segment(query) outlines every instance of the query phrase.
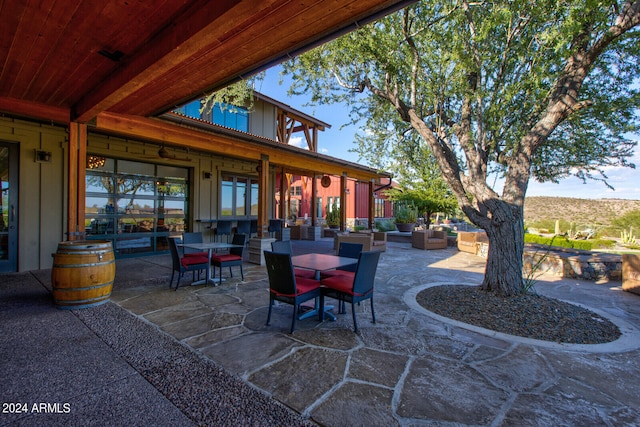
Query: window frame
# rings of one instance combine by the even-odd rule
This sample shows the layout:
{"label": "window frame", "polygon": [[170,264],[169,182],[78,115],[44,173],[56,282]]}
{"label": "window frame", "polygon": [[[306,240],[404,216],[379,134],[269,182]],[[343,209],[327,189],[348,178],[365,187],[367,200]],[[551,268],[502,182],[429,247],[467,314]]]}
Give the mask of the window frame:
{"label": "window frame", "polygon": [[[258,213],[257,202],[258,198],[259,184],[258,177],[253,175],[247,175],[230,172],[221,172],[219,180],[218,213],[218,218],[231,220],[240,219],[257,219]],[[245,185],[244,202],[243,204],[244,214],[238,214],[238,192],[239,188],[238,181]],[[225,196],[231,198],[230,214],[224,212],[230,209],[224,203]],[[254,199],[256,202],[255,210],[253,206]],[[231,185],[225,185],[225,183],[231,183]]]}

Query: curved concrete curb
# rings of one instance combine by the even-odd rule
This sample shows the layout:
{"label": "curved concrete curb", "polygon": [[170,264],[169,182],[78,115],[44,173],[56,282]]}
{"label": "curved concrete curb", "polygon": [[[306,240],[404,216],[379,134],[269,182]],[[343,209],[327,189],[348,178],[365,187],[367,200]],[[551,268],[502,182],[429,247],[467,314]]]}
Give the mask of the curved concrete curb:
{"label": "curved concrete curb", "polygon": [[565,351],[596,353],[620,353],[640,349],[640,331],[632,325],[621,319],[601,310],[566,300],[562,301],[576,305],[594,312],[611,321],[620,329],[621,337],[613,342],[601,344],[573,344],[552,342],[511,335],[476,326],[438,315],[422,307],[417,301],[417,295],[420,291],[434,286],[459,285],[459,282],[436,282],[415,287],[404,293],[403,300],[410,308],[427,315],[444,323],[496,338],[529,345]]}

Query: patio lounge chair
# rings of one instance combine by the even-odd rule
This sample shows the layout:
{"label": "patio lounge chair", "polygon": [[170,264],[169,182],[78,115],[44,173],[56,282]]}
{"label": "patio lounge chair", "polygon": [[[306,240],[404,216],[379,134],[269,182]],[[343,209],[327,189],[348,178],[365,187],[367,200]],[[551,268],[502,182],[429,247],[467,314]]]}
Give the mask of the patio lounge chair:
{"label": "patio lounge chair", "polygon": [[437,249],[446,249],[448,245],[447,233],[445,231],[429,230],[418,230],[412,232],[412,247],[426,250]]}

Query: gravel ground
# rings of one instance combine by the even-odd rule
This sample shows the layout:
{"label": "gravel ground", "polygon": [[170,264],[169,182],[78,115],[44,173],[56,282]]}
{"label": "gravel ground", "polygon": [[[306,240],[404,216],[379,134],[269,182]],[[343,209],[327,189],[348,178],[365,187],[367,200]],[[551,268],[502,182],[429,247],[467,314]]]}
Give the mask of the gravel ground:
{"label": "gravel ground", "polygon": [[534,294],[528,294],[511,297],[501,297],[481,290],[475,286],[456,285],[458,286],[438,286],[425,289],[417,295],[417,301],[422,307],[439,315],[473,325],[503,333],[546,341],[576,344],[600,344],[614,341],[621,336],[619,328],[608,320],[593,312],[581,307],[554,299]]}

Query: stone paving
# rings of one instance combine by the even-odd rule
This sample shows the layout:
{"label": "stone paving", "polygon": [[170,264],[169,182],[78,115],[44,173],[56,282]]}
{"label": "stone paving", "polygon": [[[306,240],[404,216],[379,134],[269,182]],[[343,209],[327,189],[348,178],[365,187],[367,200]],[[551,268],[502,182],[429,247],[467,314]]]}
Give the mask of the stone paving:
{"label": "stone paving", "polygon": [[[484,259],[454,249],[425,251],[392,241],[381,257],[376,278],[375,306],[377,323],[372,323],[369,303],[356,307],[360,333],[353,333],[350,307],[334,321],[319,323],[315,317],[298,322],[294,334],[289,334],[291,305],[274,305],[271,326],[265,326],[268,304],[268,284],[264,267],[245,263],[245,279],[231,278],[218,287],[190,286],[187,274],[179,291],[168,290],[169,259],[157,257],[118,261],[116,284],[111,300],[163,331],[317,424],[331,426],[372,425],[378,426],[449,425],[555,425],[640,425],[638,398],[640,394],[640,296],[621,291],[620,282],[596,283],[542,276],[535,287],[539,293],[580,304],[609,318],[621,328],[624,337],[611,344],[578,346],[536,341],[492,332],[430,314],[415,303],[415,294],[426,287],[441,284],[480,284],[484,268]],[[330,251],[331,243],[323,242],[294,242],[294,251]]]}

